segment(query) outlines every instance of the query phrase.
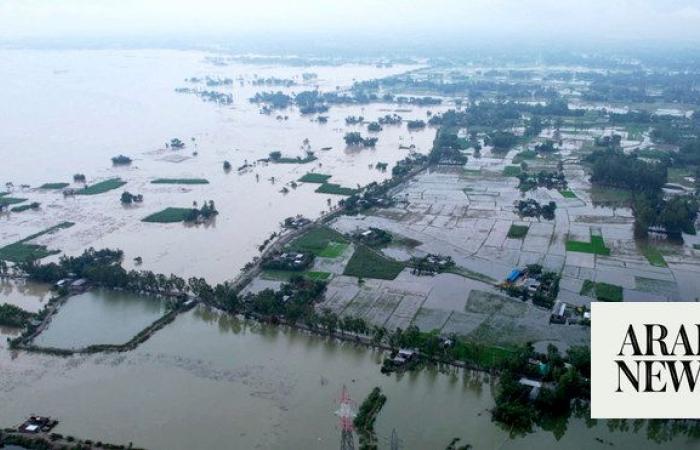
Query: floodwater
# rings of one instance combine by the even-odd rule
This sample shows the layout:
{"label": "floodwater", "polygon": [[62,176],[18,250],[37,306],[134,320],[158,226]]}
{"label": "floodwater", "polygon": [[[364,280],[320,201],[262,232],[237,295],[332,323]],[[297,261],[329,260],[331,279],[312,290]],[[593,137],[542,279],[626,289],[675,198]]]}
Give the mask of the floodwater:
{"label": "floodwater", "polygon": [[[330,108],[328,124],[319,123],[293,109],[281,112],[288,121],[262,114],[247,99],[259,91],[345,88],[357,81],[403,72],[415,67],[376,68],[372,66],[292,67],[233,64],[219,67],[206,62],[204,53],[167,51],[0,51],[0,84],[0,158],[11,163],[0,165],[0,182],[14,182],[13,196],[41,202],[41,210],[0,215],[0,247],[68,219],[76,225],[34,241],[76,255],[89,246],[123,248],[127,267],[137,255],[143,258],[142,268],[186,277],[202,276],[212,283],[231,278],[258,253],[257,246],[279,227],[281,219],[299,213],[314,218],[342,198],[314,193],[316,185],[304,184],[284,195],[279,190],[309,171],[332,175],[331,182],[350,187],[390,177],[372,167],[378,162],[393,164],[409,154],[398,146],[415,145],[417,151],[428,152],[436,131],[432,128],[409,133],[404,126],[385,126],[375,150],[346,149],[342,139],[345,132],[364,128],[344,125],[346,115],[361,115],[370,120],[396,111],[406,119],[425,119],[428,110],[435,112],[450,106],[423,108],[382,104]],[[15,335],[17,330],[0,329],[0,426],[11,426],[32,413],[58,417],[60,433],[157,449],[226,448],[291,449],[324,449],[338,447],[337,398],[344,384],[358,404],[374,386],[381,385],[389,399],[375,425],[384,448],[394,428],[406,449],[443,449],[455,436],[479,449],[592,449],[598,448],[637,449],[651,446],[641,434],[611,434],[602,423],[589,430],[581,420],[571,419],[563,437],[541,432],[513,440],[490,420],[489,408],[493,406],[490,381],[485,375],[458,371],[443,375],[430,370],[386,377],[379,372],[380,352],[286,329],[246,323],[199,308],[183,315],[133,351],[117,354],[80,355],[67,358],[7,351],[4,337]],[[161,313],[155,301],[122,297],[122,293],[90,293],[70,299],[38,340],[38,344],[68,346],[125,341]],[[124,189],[144,196],[144,204],[125,208],[118,203],[122,189],[94,196],[63,197],[60,193],[19,186],[71,181],[74,173],[84,173],[91,182],[118,176],[128,182]],[[221,213],[208,227],[142,223],[141,218],[167,207],[181,207],[212,199]],[[234,104],[223,107],[201,101],[197,96],[173,92],[190,76],[233,77],[234,86],[213,88],[234,94]],[[302,156],[305,137],[319,159],[309,164],[259,165],[240,175],[235,168],[279,150],[286,156]],[[300,79],[302,72],[317,72],[318,80],[290,88],[251,87],[254,76]],[[35,294],[3,283],[3,300],[41,306],[49,292],[43,287]],[[150,180],[163,177],[203,177],[211,182],[200,186],[152,185]],[[163,143],[177,136],[189,145],[183,151],[163,150]],[[698,443],[679,439],[658,449],[697,449]],[[110,158],[122,153],[135,159],[130,167],[112,167]],[[230,161],[235,170],[224,174],[222,161]]]}
{"label": "floodwater", "polygon": [[[184,314],[137,349],[126,353],[61,358],[21,353],[10,362],[4,350],[0,359],[0,405],[0,423],[12,425],[31,412],[56,416],[61,422],[56,432],[117,443],[128,443],[153,449],[184,449],[199,448],[320,449],[337,448],[340,436],[335,410],[343,384],[359,404],[374,386],[380,386],[389,398],[375,425],[382,447],[386,447],[393,428],[407,449],[443,449],[454,436],[478,449],[584,449],[609,448],[610,443],[620,450],[650,448],[642,434],[610,433],[603,422],[589,429],[578,419],[569,419],[567,432],[558,440],[549,432],[540,432],[513,440],[490,420],[489,408],[493,406],[489,376],[454,370],[446,375],[429,370],[401,375],[383,376],[379,370],[380,352],[284,328],[249,323],[199,307]],[[659,449],[696,449],[698,444],[679,439],[669,444],[652,446]]]}
{"label": "floodwater", "polygon": [[[325,125],[314,121],[315,115],[303,116],[294,108],[278,112],[289,120],[276,120],[277,111],[270,115],[259,114],[259,106],[248,101],[256,92],[275,90],[294,92],[318,88],[328,91],[348,87],[357,81],[403,72],[415,66],[376,67],[355,65],[328,67],[290,67],[237,64],[218,66],[205,62],[206,53],[166,51],[0,51],[0,86],[0,118],[4,126],[0,138],[0,158],[11,163],[0,166],[0,182],[14,182],[13,196],[40,202],[43,209],[0,216],[0,246],[67,220],[76,223],[73,227],[35,240],[74,255],[89,247],[116,247],[125,251],[127,266],[139,255],[144,260],[141,268],[185,277],[202,276],[212,283],[234,278],[242,267],[259,253],[257,247],[276,230],[284,218],[299,213],[314,218],[343,197],[316,193],[317,184],[304,184],[284,195],[281,189],[310,171],[332,175],[330,181],[349,188],[388,178],[395,161],[405,158],[410,151],[398,147],[415,145],[417,152],[428,152],[436,131],[431,128],[408,133],[405,125],[383,127],[376,149],[347,149],[342,138],[347,131],[357,130],[369,135],[363,125],[346,126],[345,119],[350,114],[372,120],[398,110],[403,119],[426,119],[428,110],[436,112],[448,106],[426,108],[381,104],[331,107]],[[185,207],[213,199],[220,214],[209,226],[143,223],[140,219],[168,207]],[[64,198],[60,192],[21,188],[22,183],[35,187],[48,182],[71,182],[74,173],[85,173],[88,183],[117,176],[128,182],[126,187],[98,195]],[[234,94],[231,106],[219,106],[189,94],[175,93],[175,87],[194,87],[183,79],[208,76],[234,78],[234,86],[200,87]],[[261,164],[239,175],[237,168],[279,151],[286,156],[303,156],[302,143],[306,138],[319,160],[305,164]],[[301,84],[290,88],[254,86],[250,83],[255,77],[297,78]],[[149,182],[155,178],[208,178],[209,185],[154,185]],[[143,205],[122,207],[119,200],[122,190],[145,195]],[[123,153],[134,160],[129,167],[113,167],[110,158]],[[164,143],[177,136],[187,144],[184,150],[164,150]],[[308,83],[300,80],[303,72],[317,73],[318,79]],[[378,162],[389,163],[389,170],[383,173],[373,167]],[[222,161],[229,160],[234,170],[225,174]]]}
{"label": "floodwater", "polygon": [[35,338],[34,343],[38,346],[60,348],[81,348],[95,344],[124,344],[140,331],[159,318],[165,313],[165,301],[157,298],[140,296],[132,293],[102,289],[96,289],[70,297],[52,318],[47,328]]}
{"label": "floodwater", "polygon": [[51,296],[50,285],[28,281],[22,279],[0,278],[0,304],[5,303],[12,304],[30,312],[37,312],[42,308]]}

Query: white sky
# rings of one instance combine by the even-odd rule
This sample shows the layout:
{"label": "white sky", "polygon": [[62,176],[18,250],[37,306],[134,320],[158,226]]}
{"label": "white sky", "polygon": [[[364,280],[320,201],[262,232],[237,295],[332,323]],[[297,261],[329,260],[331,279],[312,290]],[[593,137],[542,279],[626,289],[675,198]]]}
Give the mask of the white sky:
{"label": "white sky", "polygon": [[449,34],[495,41],[524,36],[539,39],[555,38],[678,41],[700,42],[700,0],[249,0],[0,0],[0,39],[8,41],[27,38],[124,36],[207,35],[216,34],[238,35],[246,33],[264,34],[284,39],[283,33],[348,35],[352,33],[363,35],[412,37]]}

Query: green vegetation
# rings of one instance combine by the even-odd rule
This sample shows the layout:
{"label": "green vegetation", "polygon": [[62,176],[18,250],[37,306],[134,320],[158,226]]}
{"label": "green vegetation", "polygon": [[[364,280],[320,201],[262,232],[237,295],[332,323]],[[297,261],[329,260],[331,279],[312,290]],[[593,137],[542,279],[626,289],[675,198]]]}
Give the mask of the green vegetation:
{"label": "green vegetation", "polygon": [[461,276],[465,278],[471,279],[482,282],[490,284],[496,284],[497,280],[496,280],[489,276],[460,266],[455,265],[445,270],[446,273],[450,273]]}
{"label": "green vegetation", "polygon": [[542,170],[540,172],[534,173],[523,172],[517,175],[520,182],[518,187],[522,192],[526,192],[541,187],[545,188],[549,190],[554,189],[561,191],[567,189],[567,182],[563,171],[559,170],[555,172]]}
{"label": "green vegetation", "polygon": [[663,256],[659,250],[655,247],[651,245],[647,244],[640,244],[639,248],[643,255],[644,255],[651,265],[658,267],[668,267],[666,262]]}
{"label": "green vegetation", "polygon": [[578,197],[570,190],[568,189],[564,189],[566,190],[561,190],[559,191],[561,195],[565,198],[573,199]]}
{"label": "green vegetation", "polygon": [[640,124],[628,123],[625,127],[628,134],[627,139],[632,140],[641,141],[643,138],[643,133],[648,130],[649,126],[646,124]]}
{"label": "green vegetation", "polygon": [[547,204],[541,204],[534,199],[531,198],[526,200],[518,200],[515,205],[515,209],[520,217],[534,217],[539,219],[540,216],[547,220],[554,220],[557,206],[555,202],[551,201]]}
{"label": "green vegetation", "polygon": [[349,245],[345,243],[333,242],[329,242],[325,249],[319,252],[317,256],[322,257],[331,258],[335,258],[340,256],[345,250]]}
{"label": "green vegetation", "polygon": [[508,238],[518,239],[522,239],[526,236],[529,229],[529,226],[517,225],[513,224],[510,228],[507,235]]}
{"label": "green vegetation", "polygon": [[187,217],[191,214],[193,208],[183,208],[169,207],[165,209],[156,213],[150,215],[141,220],[144,222],[155,223],[170,223],[181,222],[185,221]]}
{"label": "green vegetation", "polygon": [[4,196],[0,196],[0,208],[19,203],[21,203],[27,200],[28,199],[22,198],[17,198]]}
{"label": "green vegetation", "polygon": [[538,153],[532,150],[524,150],[526,151],[519,152],[512,160],[513,164],[518,164],[525,161],[530,160],[536,159]]}
{"label": "green vegetation", "polygon": [[340,256],[347,247],[348,243],[347,239],[341,234],[327,227],[316,227],[299,237],[289,244],[289,248],[300,251],[310,252],[319,257],[323,257],[332,258]]}
{"label": "green vegetation", "polygon": [[[532,431],[534,425],[546,430],[552,430],[556,436],[563,431],[568,418],[575,412],[584,413],[584,402],[588,402],[590,398],[590,349],[586,347],[570,347],[565,355],[561,355],[556,346],[549,344],[546,353],[536,353],[530,345],[515,352],[502,366],[495,393],[495,406],[492,410],[492,420],[500,423],[510,430],[511,435],[518,435]],[[537,391],[521,382],[523,378],[544,383]],[[549,369],[544,373],[539,369],[543,363]],[[537,364],[530,363],[537,360]]]}
{"label": "green vegetation", "polygon": [[32,209],[37,209],[40,207],[40,203],[36,202],[32,202],[31,204],[27,204],[14,207],[11,208],[11,212],[21,212]]}
{"label": "green vegetation", "polygon": [[370,122],[367,126],[367,130],[370,132],[379,132],[382,130],[382,126],[377,122]]}
{"label": "green vegetation", "polygon": [[619,302],[623,301],[623,288],[620,286],[602,282],[594,282],[591,280],[585,280],[581,289],[580,294],[583,295],[595,297],[598,301],[615,302]]}
{"label": "green vegetation", "polygon": [[610,249],[606,247],[603,238],[600,236],[591,236],[591,241],[587,242],[572,240],[566,240],[566,250],[574,252],[590,253],[598,255],[609,256],[610,254]]}
{"label": "green vegetation", "polygon": [[74,193],[81,195],[94,195],[104,193],[121,187],[127,183],[119,178],[113,178],[88,186],[83,189],[78,190]]}
{"label": "green vegetation", "polygon": [[507,177],[516,177],[521,174],[522,171],[520,166],[514,165],[509,165],[505,167],[503,171],[503,175]]}
{"label": "green vegetation", "polygon": [[669,167],[667,171],[668,182],[679,184],[691,188],[695,187],[693,183],[685,179],[687,178],[694,177],[694,175],[690,169],[686,167],[682,168],[673,167]]}
{"label": "green vegetation", "polygon": [[369,229],[361,232],[359,231],[352,234],[354,239],[372,248],[383,248],[390,244],[393,240],[393,235],[385,230],[374,227],[369,227]]}
{"label": "green vegetation", "polygon": [[329,183],[324,183],[315,190],[316,194],[317,193],[336,195],[342,195],[349,196],[355,194],[358,190],[351,188],[343,187],[337,184]]}
{"label": "green vegetation", "polygon": [[518,298],[524,301],[531,299],[534,305],[550,309],[555,304],[559,291],[560,273],[545,271],[541,264],[531,264],[526,266],[524,271],[527,278],[532,278],[540,283],[533,292],[529,287],[508,282],[501,284],[499,287],[506,292],[509,296]]}
{"label": "green vegetation", "polygon": [[314,161],[317,159],[311,151],[307,153],[306,157],[302,158],[300,156],[294,157],[288,157],[282,156],[281,151],[274,151],[269,153],[269,161],[276,163],[297,164],[302,164]]}
{"label": "green vegetation", "polygon": [[328,175],[316,173],[307,173],[298,180],[298,181],[302,182],[322,184],[332,177]]}
{"label": "green vegetation", "polygon": [[368,278],[392,280],[405,268],[404,264],[389,258],[373,250],[362,244],[358,244],[344,271],[344,275],[352,276],[360,278]]}
{"label": "green vegetation", "polygon": [[46,234],[52,233],[58,230],[68,228],[75,224],[71,222],[64,222],[37,233],[33,234],[19,241],[0,248],[0,259],[17,263],[32,261],[61,252],[58,250],[47,250],[46,246],[34,244],[28,244],[27,242]]}
{"label": "green vegetation", "polygon": [[591,189],[591,198],[594,205],[617,206],[626,206],[630,204],[634,196],[634,192],[628,189],[615,188],[611,187],[594,185]]}
{"label": "green vegetation", "polygon": [[111,158],[113,165],[127,165],[131,164],[132,160],[131,158],[121,154],[119,155]]}
{"label": "green vegetation", "polygon": [[378,140],[379,139],[375,137],[363,138],[360,132],[349,132],[345,134],[344,139],[346,145],[350,146],[354,146],[369,147],[374,148]]}
{"label": "green vegetation", "polygon": [[373,428],[377,417],[386,402],[387,398],[381,391],[380,387],[375,387],[364,401],[360,405],[358,413],[354,419],[353,423],[359,435],[359,446],[360,450],[377,450],[377,438]]}
{"label": "green vegetation", "polygon": [[65,188],[69,186],[69,183],[58,182],[54,183],[45,183],[38,188],[43,189],[61,189]]}
{"label": "green vegetation", "polygon": [[152,184],[178,184],[191,185],[204,184],[208,184],[209,182],[208,180],[199,178],[159,178],[151,181]]}
{"label": "green vegetation", "polygon": [[213,201],[204,201],[201,208],[182,208],[170,207],[156,213],[150,215],[141,220],[144,222],[155,223],[195,222],[201,220],[207,220],[218,214]]}
{"label": "green vegetation", "polygon": [[141,203],[143,200],[143,196],[140,194],[133,194],[127,191],[124,191],[121,196],[120,198],[120,202],[125,205],[130,205],[135,202],[136,203]]}
{"label": "green vegetation", "polygon": [[266,270],[268,269],[262,271],[262,278],[271,280],[282,281],[289,281],[295,276],[301,276],[314,281],[326,281],[331,278],[332,274],[328,272],[312,271],[305,271],[275,270]]}
{"label": "green vegetation", "polygon": [[34,315],[14,305],[8,304],[0,304],[0,326],[4,326],[20,328],[25,326],[28,320],[30,320]]}
{"label": "green vegetation", "polygon": [[666,166],[646,162],[633,155],[626,155],[614,145],[612,149],[596,150],[585,159],[591,164],[592,171],[591,180],[593,184],[634,190],[638,192],[659,190],[667,181]]}

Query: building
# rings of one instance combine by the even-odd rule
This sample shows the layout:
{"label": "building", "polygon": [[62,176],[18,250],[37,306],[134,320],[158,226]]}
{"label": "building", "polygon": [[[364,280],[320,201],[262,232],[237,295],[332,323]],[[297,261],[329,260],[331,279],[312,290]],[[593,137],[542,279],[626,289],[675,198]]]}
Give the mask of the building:
{"label": "building", "polygon": [[76,280],[71,283],[70,286],[71,291],[76,292],[82,292],[86,290],[88,286],[88,280],[84,278],[83,278]]}
{"label": "building", "polygon": [[513,269],[509,274],[506,279],[507,282],[512,284],[516,282],[523,274],[522,270],[517,269]]}

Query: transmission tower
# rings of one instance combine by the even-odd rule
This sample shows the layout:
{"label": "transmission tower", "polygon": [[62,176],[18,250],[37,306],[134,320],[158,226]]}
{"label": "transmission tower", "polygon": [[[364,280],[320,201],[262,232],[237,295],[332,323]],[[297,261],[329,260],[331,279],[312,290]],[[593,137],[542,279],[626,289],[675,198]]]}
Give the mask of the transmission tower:
{"label": "transmission tower", "polygon": [[339,401],[340,407],[336,413],[339,417],[341,430],[341,441],[340,450],[354,450],[353,421],[355,414],[353,404],[345,385],[343,387]]}

